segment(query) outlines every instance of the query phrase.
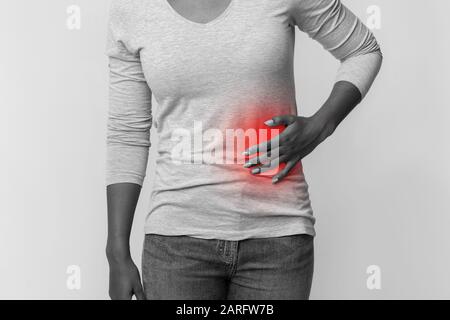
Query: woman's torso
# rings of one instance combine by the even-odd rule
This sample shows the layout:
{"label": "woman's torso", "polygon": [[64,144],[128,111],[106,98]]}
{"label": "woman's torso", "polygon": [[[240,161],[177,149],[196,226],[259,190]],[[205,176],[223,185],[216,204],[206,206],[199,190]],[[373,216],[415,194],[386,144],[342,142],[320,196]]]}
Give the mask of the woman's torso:
{"label": "woman's torso", "polygon": [[[243,165],[241,153],[250,141],[242,138],[254,134],[262,141],[268,128],[262,123],[276,115],[297,113],[293,68],[295,30],[289,18],[287,1],[259,0],[232,0],[223,13],[208,23],[197,23],[182,17],[164,0],[149,1],[133,1],[132,18],[127,24],[128,36],[126,45],[133,50],[138,50],[146,79],[157,102],[153,112],[153,121],[157,134],[157,157],[150,212],[146,224],[146,232],[172,235],[181,234],[204,238],[221,238],[229,240],[303,233],[314,234],[314,220],[301,164],[297,166],[281,184],[273,185],[269,175],[253,176]],[[268,136],[277,134],[268,130]]]}

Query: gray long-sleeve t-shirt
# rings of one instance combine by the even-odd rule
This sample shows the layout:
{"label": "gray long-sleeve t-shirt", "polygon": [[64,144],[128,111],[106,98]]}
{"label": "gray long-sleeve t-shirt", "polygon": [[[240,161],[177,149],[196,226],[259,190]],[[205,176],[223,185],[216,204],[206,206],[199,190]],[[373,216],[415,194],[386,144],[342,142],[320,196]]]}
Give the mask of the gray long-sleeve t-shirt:
{"label": "gray long-sleeve t-shirt", "polygon": [[[158,138],[155,178],[150,199],[150,207],[145,226],[145,232],[167,235],[184,235],[208,239],[240,240],[248,238],[272,237],[304,233],[314,235],[314,219],[301,163],[279,184],[272,185],[270,174],[254,176],[243,166],[242,151],[251,144],[269,139],[279,133],[268,128],[263,123],[276,115],[297,114],[293,66],[295,27],[307,33],[341,62],[335,81],[347,81],[355,85],[364,97],[378,73],[382,58],[378,45],[372,34],[351,11],[338,0],[232,0],[224,12],[208,23],[197,23],[181,16],[164,0],[113,0],[110,12],[107,47],[110,73],[110,90],[107,141],[107,163],[106,184],[133,183],[142,185],[146,172],[150,143],[150,129],[153,122]],[[157,104],[152,112],[152,93]]]}

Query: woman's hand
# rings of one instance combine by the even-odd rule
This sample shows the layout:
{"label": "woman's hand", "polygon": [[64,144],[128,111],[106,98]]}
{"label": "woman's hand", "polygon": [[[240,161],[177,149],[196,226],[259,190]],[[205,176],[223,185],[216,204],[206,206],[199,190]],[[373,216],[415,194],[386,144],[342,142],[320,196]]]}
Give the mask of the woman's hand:
{"label": "woman's hand", "polygon": [[273,127],[282,125],[287,126],[280,134],[271,140],[251,147],[244,152],[244,156],[252,156],[259,152],[258,156],[250,159],[245,163],[244,167],[248,168],[252,168],[251,174],[259,174],[277,167],[282,163],[286,163],[285,167],[272,178],[272,182],[276,183],[282,180],[299,161],[310,153],[335,130],[335,126],[331,123],[324,121],[317,116],[307,117],[309,118],[292,115],[277,116],[265,122],[266,126]]}
{"label": "woman's hand", "polygon": [[330,95],[327,100],[315,114],[314,116],[305,118],[292,115],[277,116],[265,122],[265,124],[271,127],[283,125],[286,127],[284,131],[276,137],[269,141],[251,147],[244,152],[244,155],[251,156],[258,153],[257,157],[251,158],[244,166],[248,168],[253,166],[252,173],[257,174],[277,168],[280,163],[286,163],[285,167],[273,177],[272,182],[276,183],[283,179],[289,172],[299,161],[310,153],[322,142],[333,133],[336,128],[361,100],[362,96],[358,88],[352,83],[345,81],[336,82]]}
{"label": "woman's hand", "polygon": [[114,257],[109,253],[108,258],[110,268],[109,285],[109,295],[112,300],[131,300],[134,294],[137,300],[145,300],[145,296],[141,282],[139,272],[130,255],[127,254],[126,256],[122,258]]}
{"label": "woman's hand", "polygon": [[110,268],[109,293],[112,300],[121,299],[130,300],[134,294],[138,300],[145,299],[141,283],[139,272],[131,257],[129,246],[129,241],[134,213],[141,189],[140,185],[132,183],[115,183],[107,186],[108,222],[108,236],[106,248],[106,254]]}

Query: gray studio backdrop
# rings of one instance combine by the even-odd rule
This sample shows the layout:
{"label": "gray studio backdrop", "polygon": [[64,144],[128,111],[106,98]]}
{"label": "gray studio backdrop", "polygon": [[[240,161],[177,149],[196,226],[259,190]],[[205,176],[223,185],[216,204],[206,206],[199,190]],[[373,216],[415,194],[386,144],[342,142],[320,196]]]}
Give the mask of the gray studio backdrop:
{"label": "gray studio backdrop", "polygon": [[[443,0],[420,1],[402,0],[343,0],[347,5],[372,28],[382,47],[385,57],[382,71],[367,98],[348,118],[333,136],[304,161],[317,223],[315,276],[312,293],[312,299],[336,299],[450,298],[450,153],[449,146],[450,126],[450,63],[449,18],[450,2]],[[107,299],[108,270],[104,252],[106,233],[106,218],[104,176],[107,97],[107,62],[104,52],[106,23],[109,1],[105,0],[1,0],[0,5],[0,131],[1,150],[0,253],[0,298]],[[319,107],[330,91],[338,63],[318,45],[299,32],[296,45],[296,77],[300,114],[310,115]],[[139,265],[143,238],[143,224],[147,209],[154,165],[150,160],[148,176],[137,211],[132,239],[133,255]]]}

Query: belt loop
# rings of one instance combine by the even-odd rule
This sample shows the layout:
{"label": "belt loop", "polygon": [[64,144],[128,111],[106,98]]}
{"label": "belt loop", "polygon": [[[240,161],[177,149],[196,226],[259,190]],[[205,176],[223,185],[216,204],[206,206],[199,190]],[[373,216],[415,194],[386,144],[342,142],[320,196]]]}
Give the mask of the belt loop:
{"label": "belt loop", "polygon": [[225,256],[229,256],[230,254],[230,243],[231,245],[230,241],[225,241]]}
{"label": "belt loop", "polygon": [[223,240],[219,240],[221,239],[217,240],[217,248],[219,252],[219,254],[223,254],[223,247],[224,245]]}

